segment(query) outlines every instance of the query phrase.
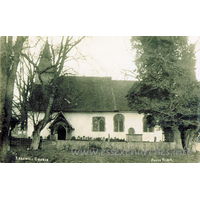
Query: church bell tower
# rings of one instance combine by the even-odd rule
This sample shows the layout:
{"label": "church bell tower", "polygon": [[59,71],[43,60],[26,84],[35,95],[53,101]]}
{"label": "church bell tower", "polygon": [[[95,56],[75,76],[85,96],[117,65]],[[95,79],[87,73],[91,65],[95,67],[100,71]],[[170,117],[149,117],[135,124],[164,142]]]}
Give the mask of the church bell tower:
{"label": "church bell tower", "polygon": [[[38,70],[36,75],[35,82],[37,84],[41,84],[41,79],[43,83],[43,84],[48,85],[50,82],[54,77],[55,67],[52,67],[52,58],[48,41],[48,39],[45,44],[44,48],[40,55],[40,61],[38,66]],[[40,78],[39,76],[40,73]]]}

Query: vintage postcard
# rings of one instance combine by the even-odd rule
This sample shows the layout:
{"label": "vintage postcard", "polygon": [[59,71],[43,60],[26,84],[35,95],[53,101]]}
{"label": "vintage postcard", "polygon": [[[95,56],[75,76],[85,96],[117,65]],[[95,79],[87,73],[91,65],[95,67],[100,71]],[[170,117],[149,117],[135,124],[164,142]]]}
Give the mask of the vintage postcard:
{"label": "vintage postcard", "polygon": [[44,37],[22,36],[10,37],[1,37],[1,93],[2,97],[1,110],[1,162],[7,163],[200,163],[199,111],[200,49],[200,36],[187,37],[183,36],[93,36],[79,37],[67,36],[63,37],[49,36]]}

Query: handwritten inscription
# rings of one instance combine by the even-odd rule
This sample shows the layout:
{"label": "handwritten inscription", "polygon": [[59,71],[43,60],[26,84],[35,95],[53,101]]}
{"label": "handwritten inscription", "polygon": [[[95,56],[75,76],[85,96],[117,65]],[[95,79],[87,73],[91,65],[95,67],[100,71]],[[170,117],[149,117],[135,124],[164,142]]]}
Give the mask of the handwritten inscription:
{"label": "handwritten inscription", "polygon": [[152,162],[173,162],[173,159],[169,158],[168,159],[166,158],[156,159],[152,158],[151,161]]}
{"label": "handwritten inscription", "polygon": [[44,158],[40,158],[34,157],[35,158],[27,157],[20,157],[16,156],[16,158],[15,156],[16,160],[27,161],[31,161],[44,162],[48,162],[49,160]]}

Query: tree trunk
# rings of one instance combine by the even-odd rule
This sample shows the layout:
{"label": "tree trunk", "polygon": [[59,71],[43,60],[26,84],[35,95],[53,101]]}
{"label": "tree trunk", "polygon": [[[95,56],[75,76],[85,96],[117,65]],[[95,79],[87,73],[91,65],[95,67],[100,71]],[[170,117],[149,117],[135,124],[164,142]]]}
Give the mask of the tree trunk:
{"label": "tree trunk", "polygon": [[9,132],[5,130],[5,127],[4,130],[2,130],[3,133],[1,137],[1,141],[0,154],[0,162],[4,162],[4,160],[6,156],[8,151],[10,151],[10,142],[8,134],[5,133]]}
{"label": "tree trunk", "polygon": [[40,130],[38,129],[36,130],[34,130],[32,134],[33,138],[32,140],[31,147],[30,146],[31,150],[37,150],[39,145],[40,139]]}
{"label": "tree trunk", "polygon": [[55,96],[55,89],[53,89],[51,95],[50,93],[48,105],[46,110],[44,118],[40,121],[38,123],[34,128],[34,130],[32,134],[33,138],[32,140],[31,147],[32,150],[37,150],[39,145],[40,139],[40,133],[45,126],[52,120],[50,120],[50,116],[51,108],[52,108]]}
{"label": "tree trunk", "polygon": [[196,147],[195,147],[197,140],[198,131],[193,129],[189,129],[186,131],[185,142],[186,148],[189,150],[193,150],[191,151],[196,152]]}
{"label": "tree trunk", "polygon": [[174,132],[174,136],[175,148],[178,149],[183,150],[182,142],[181,135],[181,134],[177,126],[173,126],[172,128],[173,134]]}
{"label": "tree trunk", "polygon": [[6,37],[1,37],[1,82],[2,80],[1,87],[1,91],[0,98],[1,96],[0,125],[0,152],[1,156],[6,154],[6,152],[10,150],[9,132],[10,128],[10,122],[12,114],[11,109],[12,111],[12,106],[14,87],[14,83],[16,76],[17,69],[21,52],[23,48],[23,45],[27,37],[18,36],[14,46],[12,45],[13,41],[11,40],[13,40],[12,36],[9,36],[7,40]]}
{"label": "tree trunk", "polygon": [[2,150],[4,153],[10,150],[10,139],[8,135],[6,134],[5,134],[2,141]]}
{"label": "tree trunk", "polygon": [[185,139],[185,145],[187,149],[190,148],[190,135],[188,134],[186,134]]}

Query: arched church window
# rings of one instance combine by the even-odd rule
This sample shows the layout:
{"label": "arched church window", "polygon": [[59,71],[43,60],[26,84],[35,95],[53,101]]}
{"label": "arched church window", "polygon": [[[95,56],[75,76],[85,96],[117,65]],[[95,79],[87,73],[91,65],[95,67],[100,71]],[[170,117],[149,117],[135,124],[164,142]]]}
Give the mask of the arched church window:
{"label": "arched church window", "polygon": [[124,132],[124,121],[125,119],[123,115],[121,114],[116,114],[114,117],[114,132]]}
{"label": "arched church window", "polygon": [[105,130],[105,117],[93,117],[93,131],[96,132],[104,132]]}

